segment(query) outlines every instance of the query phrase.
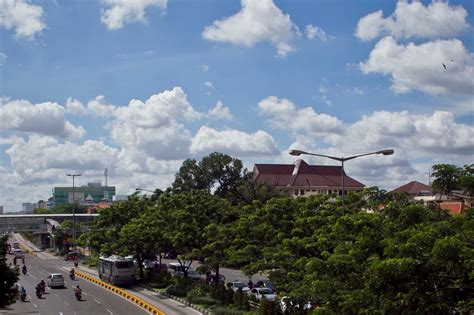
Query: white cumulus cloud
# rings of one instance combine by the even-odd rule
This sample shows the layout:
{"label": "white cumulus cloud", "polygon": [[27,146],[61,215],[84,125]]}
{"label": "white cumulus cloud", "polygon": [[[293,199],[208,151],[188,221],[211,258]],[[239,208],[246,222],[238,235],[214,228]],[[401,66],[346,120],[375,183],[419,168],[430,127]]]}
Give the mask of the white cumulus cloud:
{"label": "white cumulus cloud", "polygon": [[192,140],[190,150],[192,154],[206,155],[215,151],[221,152],[236,156],[246,156],[271,155],[278,153],[274,139],[267,132],[260,130],[252,134],[247,133],[237,130],[226,130],[220,131],[206,126],[202,126]]}
{"label": "white cumulus cloud", "polygon": [[305,28],[305,34],[308,39],[312,39],[317,38],[322,41],[327,41],[329,37],[326,34],[324,30],[319,27],[308,24]]}
{"label": "white cumulus cloud", "polygon": [[321,135],[331,133],[340,133],[342,130],[343,124],[338,118],[325,114],[315,112],[313,107],[299,108],[290,100],[284,98],[280,99],[274,96],[270,96],[258,102],[258,108],[261,114],[269,118],[269,122],[276,128],[287,130],[294,132],[308,132],[314,135]]}
{"label": "white cumulus cloud", "polygon": [[44,12],[41,6],[30,4],[26,1],[22,0],[0,0],[0,25],[9,30],[14,28],[15,32],[15,37],[19,39],[27,39],[31,40],[35,38],[36,35],[41,33],[46,26],[42,20]]}
{"label": "white cumulus cloud", "polygon": [[221,101],[216,102],[216,106],[212,108],[208,111],[208,115],[212,118],[226,120],[232,120],[233,116],[229,108],[224,105]]}
{"label": "white cumulus cloud", "polygon": [[[437,40],[417,45],[413,43],[403,44],[398,44],[393,37],[385,37],[379,41],[371,52],[367,61],[359,64],[363,73],[380,73],[391,76],[392,82],[392,89],[398,93],[406,93],[414,89],[433,94],[472,94],[474,87],[474,57],[458,39],[444,40]],[[442,65],[445,64],[446,70]]]}
{"label": "white cumulus cloud", "polygon": [[85,135],[85,131],[82,126],[75,126],[64,118],[65,108],[56,103],[48,102],[37,104],[33,104],[25,100],[14,100],[5,102],[0,105],[0,130],[28,132],[65,138],[80,138]]}
{"label": "white cumulus cloud", "polygon": [[292,22],[289,15],[284,13],[274,4],[273,0],[241,0],[242,9],[236,14],[221,20],[214,21],[212,25],[205,28],[202,34],[205,39],[213,41],[224,42],[244,45],[250,47],[261,41],[268,41],[272,43],[276,46],[278,55],[285,56],[296,49],[292,46],[292,40],[298,32],[297,28]]}
{"label": "white cumulus cloud", "polygon": [[398,1],[394,14],[384,19],[382,11],[377,11],[369,14],[359,20],[356,32],[356,36],[363,40],[371,40],[380,36],[389,35],[398,38],[423,37],[443,37],[456,35],[470,26],[466,23],[467,11],[461,6],[450,5],[449,2],[435,1],[425,7],[422,2],[416,1],[409,2],[405,1]]}
{"label": "white cumulus cloud", "polygon": [[147,21],[145,14],[146,9],[150,7],[156,7],[165,10],[167,6],[167,0],[102,0],[102,2],[105,7],[102,11],[101,21],[106,25],[109,30],[114,30],[122,28],[124,24],[137,22],[146,23]]}
{"label": "white cumulus cloud", "polygon": [[108,117],[114,114],[116,109],[117,108],[113,105],[106,103],[105,98],[103,95],[99,95],[94,99],[89,101],[87,105],[87,108],[88,112],[100,117]]}

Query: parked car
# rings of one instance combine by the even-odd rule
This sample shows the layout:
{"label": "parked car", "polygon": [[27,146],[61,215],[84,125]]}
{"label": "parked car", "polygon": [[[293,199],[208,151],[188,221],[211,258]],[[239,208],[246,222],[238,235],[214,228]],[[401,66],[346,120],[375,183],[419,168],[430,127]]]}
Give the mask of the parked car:
{"label": "parked car", "polygon": [[[194,270],[190,268],[188,270],[188,278],[189,278],[195,281],[198,281],[202,279],[201,275]],[[184,272],[183,275],[184,277]]]}
{"label": "parked car", "polygon": [[244,281],[239,280],[235,280],[231,282],[229,282],[226,284],[228,288],[233,290],[235,292],[240,291],[244,292],[244,293],[249,291],[250,289]]}
{"label": "parked car", "polygon": [[[280,300],[280,307],[283,313],[284,313],[288,310],[291,314],[292,311],[298,310],[300,309],[300,305],[291,300],[288,296],[283,296]],[[308,311],[312,309],[312,306],[310,302],[307,302],[304,306],[303,304],[303,309],[304,311]]]}
{"label": "parked car", "polygon": [[153,270],[154,272],[155,266],[155,262],[150,260],[144,260],[142,264],[145,270]]}
{"label": "parked car", "polygon": [[62,274],[58,273],[53,273],[49,275],[48,276],[47,280],[47,284],[50,288],[59,287],[64,287],[65,285],[64,278]]}
{"label": "parked car", "polygon": [[276,295],[270,289],[266,288],[254,288],[249,291],[248,292],[249,295],[253,295],[257,300],[265,299],[270,301],[274,301],[276,299]]}
{"label": "parked car", "polygon": [[267,279],[263,279],[258,281],[257,282],[254,287],[262,287],[267,288],[271,290],[273,291],[271,292],[275,292],[275,287],[271,281]]}
{"label": "parked car", "polygon": [[[210,276],[209,277],[209,283],[216,283],[216,276],[215,272],[212,272]],[[219,274],[219,283],[223,285],[225,284],[225,276],[221,274]]]}

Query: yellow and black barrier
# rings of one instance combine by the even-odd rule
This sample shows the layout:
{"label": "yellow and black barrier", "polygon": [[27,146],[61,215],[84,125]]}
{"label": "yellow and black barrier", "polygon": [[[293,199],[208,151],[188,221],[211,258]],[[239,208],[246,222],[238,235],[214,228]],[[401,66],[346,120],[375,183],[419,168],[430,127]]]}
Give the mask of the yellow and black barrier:
{"label": "yellow and black barrier", "polygon": [[145,310],[153,314],[161,315],[165,315],[165,313],[156,307],[140,298],[128,292],[110,284],[103,281],[87,274],[76,270],[75,275],[98,285],[123,297]]}

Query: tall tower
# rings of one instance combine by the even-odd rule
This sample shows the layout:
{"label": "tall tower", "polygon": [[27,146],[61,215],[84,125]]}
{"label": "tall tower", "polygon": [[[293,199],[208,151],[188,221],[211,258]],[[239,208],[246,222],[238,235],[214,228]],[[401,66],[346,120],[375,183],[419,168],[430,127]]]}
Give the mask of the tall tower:
{"label": "tall tower", "polygon": [[105,181],[105,185],[107,188],[108,184],[108,177],[107,179],[108,174],[108,170],[106,167],[104,173]]}

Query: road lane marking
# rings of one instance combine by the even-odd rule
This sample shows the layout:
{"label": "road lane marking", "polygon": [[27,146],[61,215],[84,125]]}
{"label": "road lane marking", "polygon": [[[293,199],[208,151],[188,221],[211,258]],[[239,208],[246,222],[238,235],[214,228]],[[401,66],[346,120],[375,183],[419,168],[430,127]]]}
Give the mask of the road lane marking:
{"label": "road lane marking", "polygon": [[96,299],[94,299],[95,302],[99,304],[101,304],[101,302]]}
{"label": "road lane marking", "polygon": [[35,303],[33,303],[34,307],[37,308],[38,308],[37,304]]}
{"label": "road lane marking", "polygon": [[59,298],[58,294],[54,293],[55,296]]}
{"label": "road lane marking", "polygon": [[110,313],[109,314],[113,315],[113,312],[108,309],[106,310]]}
{"label": "road lane marking", "polygon": [[65,301],[63,301],[65,305],[70,306],[68,305],[70,304]]}
{"label": "road lane marking", "polygon": [[87,296],[87,292],[86,294],[83,290],[82,294],[86,296]]}
{"label": "road lane marking", "polygon": [[37,280],[37,276],[36,278],[33,274],[30,273],[29,275],[36,280]]}

